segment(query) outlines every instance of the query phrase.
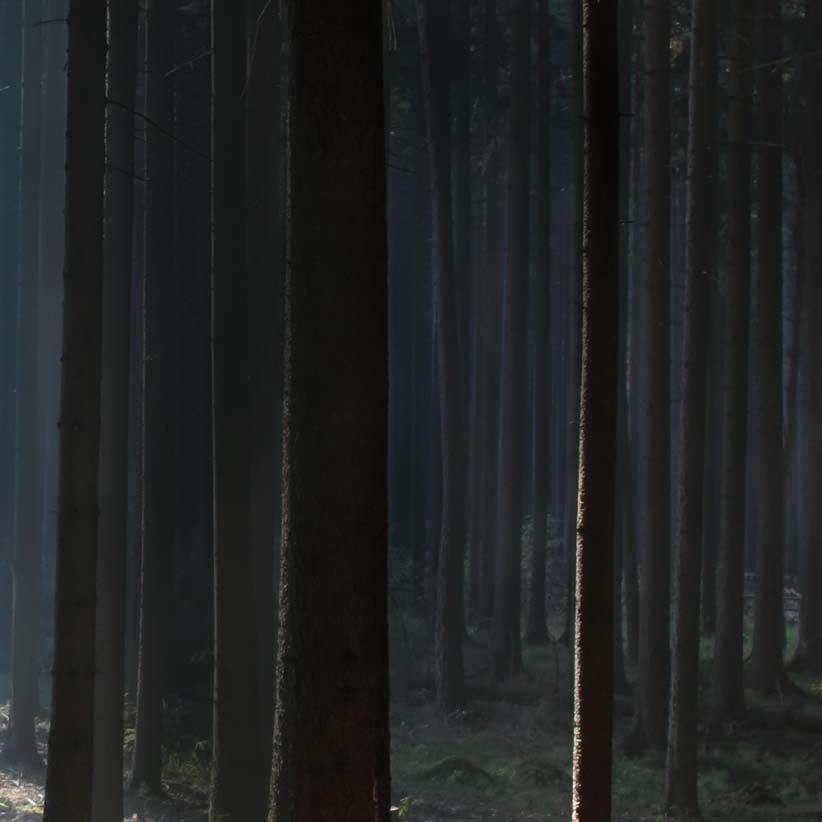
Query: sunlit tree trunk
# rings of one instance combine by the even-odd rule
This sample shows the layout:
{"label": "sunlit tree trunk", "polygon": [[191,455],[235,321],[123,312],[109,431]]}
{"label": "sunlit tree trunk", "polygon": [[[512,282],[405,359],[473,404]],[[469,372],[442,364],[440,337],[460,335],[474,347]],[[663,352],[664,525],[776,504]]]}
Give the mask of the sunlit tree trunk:
{"label": "sunlit tree trunk", "polygon": [[577,520],[573,784],[572,819],[576,822],[611,819],[611,776],[613,673],[613,592],[615,487],[617,450],[616,415],[618,386],[619,274],[619,77],[617,0],[587,0],[583,3],[585,116],[583,266],[582,367],[580,401],[579,495]]}

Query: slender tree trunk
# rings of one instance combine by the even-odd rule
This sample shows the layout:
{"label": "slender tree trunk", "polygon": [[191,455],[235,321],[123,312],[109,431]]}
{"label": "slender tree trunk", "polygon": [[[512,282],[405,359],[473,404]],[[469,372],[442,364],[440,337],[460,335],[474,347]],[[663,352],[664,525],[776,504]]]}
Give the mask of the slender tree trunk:
{"label": "slender tree trunk", "polygon": [[427,103],[427,112],[432,208],[434,267],[438,273],[437,290],[438,323],[436,327],[437,369],[440,410],[442,485],[442,510],[436,582],[436,604],[434,614],[434,661],[436,698],[440,708],[450,712],[462,701],[463,669],[461,646],[463,634],[462,598],[461,594],[464,529],[464,466],[467,446],[461,393],[458,299],[458,274],[454,267],[451,209],[450,162],[450,86],[446,79],[448,36],[450,28],[450,11],[447,4],[418,0],[417,5],[421,51],[424,97]]}
{"label": "slender tree trunk", "polygon": [[500,392],[500,491],[492,645],[492,671],[495,678],[502,681],[521,669],[520,606],[521,533],[524,509],[523,499],[526,441],[525,408],[527,393],[526,365],[528,344],[527,335],[528,324],[530,157],[530,0],[516,0],[512,9],[514,37],[511,74],[512,87],[509,188],[510,194],[508,250],[508,261],[505,275],[502,338],[502,388]]}
{"label": "slender tree trunk", "polygon": [[283,305],[285,254],[285,153],[280,112],[283,100],[282,19],[276,5],[254,0],[247,23],[249,40],[246,144],[249,301],[249,366],[251,453],[251,536],[254,553],[254,579],[257,616],[260,716],[265,773],[269,773],[273,728],[276,645],[276,596],[279,573],[281,456]]}
{"label": "slender tree trunk", "polygon": [[212,314],[213,444],[214,478],[214,577],[215,619],[212,782],[209,818],[213,820],[261,819],[265,810],[259,717],[257,626],[254,592],[254,558],[251,527],[251,499],[248,468],[251,459],[248,319],[249,283],[246,248],[245,99],[237,90],[247,86],[247,1],[215,0],[212,6]]}
{"label": "slender tree trunk", "polygon": [[484,620],[490,619],[493,612],[498,509],[497,498],[499,414],[501,306],[500,239],[500,154],[498,146],[498,28],[496,0],[488,0],[484,7],[483,32],[483,72],[484,82],[483,143],[489,155],[484,180],[484,223],[483,278],[480,292],[481,320],[481,340],[482,430],[481,441],[482,453],[479,532],[480,538],[480,560],[482,564],[480,595],[480,614]]}
{"label": "slender tree trunk", "polygon": [[171,399],[176,378],[174,372],[176,310],[173,299],[173,222],[170,214],[173,197],[173,148],[168,136],[173,122],[171,82],[166,75],[173,65],[174,6],[162,0],[149,0],[146,12],[147,123],[146,172],[148,183],[146,195],[145,270],[143,298],[143,522],[140,597],[140,642],[134,751],[129,788],[162,794],[162,698],[170,609],[175,521],[174,499],[175,427]]}
{"label": "slender tree trunk", "polygon": [[638,459],[637,537],[640,568],[637,692],[636,720],[628,747],[639,751],[648,746],[661,751],[666,744],[668,719],[667,706],[670,663],[669,636],[671,530],[670,449],[670,278],[671,122],[670,105],[671,83],[670,52],[671,10],[669,0],[646,0],[644,12],[644,43],[643,64],[646,85],[643,97],[647,221],[644,255],[637,259],[637,300],[638,346],[633,361],[638,371],[636,431]]}
{"label": "slender tree trunk", "polygon": [[580,414],[580,449],[576,588],[573,809],[572,818],[575,822],[611,819],[611,776],[613,672],[613,578],[617,429],[619,294],[619,78],[617,0],[587,0],[583,3],[585,132],[582,359]]}
{"label": "slender tree trunk", "polygon": [[[822,406],[822,337],[819,333],[818,322],[822,306],[822,167],[817,144],[822,124],[822,60],[814,54],[803,65],[803,83],[806,101],[805,136],[801,143],[800,194],[803,284],[800,316],[801,352],[799,403],[803,450],[803,526],[799,531],[803,535],[802,594],[799,625],[799,645],[794,665],[817,675],[822,671],[822,598],[820,588],[822,577],[822,556],[818,536],[822,527],[822,510],[817,503],[819,490],[822,486],[822,439],[818,427]],[[809,6],[807,22],[808,50],[812,50],[822,34],[822,6]]]}
{"label": "slender tree trunk", "polygon": [[105,183],[103,355],[100,446],[100,505],[98,563],[98,613],[96,643],[97,676],[95,682],[94,775],[93,822],[108,822],[123,815],[123,731],[125,599],[127,523],[127,480],[131,295],[133,250],[134,173],[134,108],[135,104],[138,6],[136,0],[112,0],[109,11],[110,42],[107,95],[113,102],[108,105],[106,135],[107,167]]}
{"label": "slender tree trunk", "polygon": [[333,0],[289,3],[288,20],[290,65],[288,141],[289,177],[284,488],[284,528],[277,695],[270,820],[278,822],[337,822],[342,819],[384,821],[389,807],[387,608],[387,265],[382,17],[380,0],[352,0],[343,6]]}
{"label": "slender tree trunk", "polygon": [[97,589],[98,495],[103,322],[103,207],[105,151],[106,0],[71,0],[69,15],[68,112],[67,134],[64,326],[61,399],[59,509],[54,679],[44,815],[45,820],[90,820],[92,812],[92,783],[95,675],[95,626]]}
{"label": "slender tree trunk", "polygon": [[757,64],[762,64],[755,72],[759,102],[755,138],[759,146],[757,186],[758,215],[757,232],[757,261],[752,298],[752,357],[758,368],[757,379],[752,382],[752,423],[758,435],[758,445],[752,456],[751,476],[757,479],[758,490],[752,538],[755,542],[756,574],[751,680],[752,687],[763,692],[775,692],[784,676],[783,655],[783,637],[784,619],[782,602],[784,549],[783,506],[784,485],[782,419],[782,140],[781,3],[777,0],[757,0],[754,43]]}
{"label": "slender tree trunk", "polygon": [[42,431],[38,424],[42,404],[40,332],[41,296],[39,226],[41,170],[41,90],[44,40],[42,28],[38,24],[44,9],[41,0],[25,0],[22,11],[19,225],[18,350],[16,488],[16,525],[13,576],[11,659],[11,692],[8,733],[3,758],[24,766],[42,767],[36,747],[34,717],[36,708],[37,658],[41,588],[43,473],[44,453]]}
{"label": "slender tree trunk", "polygon": [[690,81],[690,101],[688,126],[687,261],[684,301],[684,325],[682,371],[680,465],[678,479],[679,513],[677,548],[675,552],[671,682],[666,770],[665,805],[683,815],[697,812],[697,718],[699,650],[699,606],[701,561],[702,487],[704,455],[708,326],[708,287],[712,275],[709,233],[715,228],[710,221],[710,192],[707,178],[711,170],[710,85],[717,80],[709,71],[716,42],[717,10],[712,0],[693,0],[691,30]]}
{"label": "slender tree trunk", "polygon": [[535,102],[535,113],[537,130],[536,211],[535,263],[529,298],[531,311],[530,326],[532,330],[534,349],[534,399],[532,507],[533,515],[533,536],[530,575],[531,586],[526,634],[529,642],[543,643],[548,641],[546,614],[546,565],[547,559],[550,468],[549,446],[551,419],[550,391],[551,387],[551,202],[551,59],[550,46],[551,24],[548,3],[538,2],[536,8],[535,20],[537,32],[537,98]]}
{"label": "slender tree trunk", "polygon": [[713,722],[718,723],[726,718],[739,716],[744,709],[743,652],[745,508],[748,404],[748,366],[751,251],[751,186],[752,62],[753,0],[734,0],[731,51],[730,155],[728,162],[728,188],[733,194],[728,215],[727,268],[723,317],[724,343],[721,468],[717,574],[717,611],[713,674]]}

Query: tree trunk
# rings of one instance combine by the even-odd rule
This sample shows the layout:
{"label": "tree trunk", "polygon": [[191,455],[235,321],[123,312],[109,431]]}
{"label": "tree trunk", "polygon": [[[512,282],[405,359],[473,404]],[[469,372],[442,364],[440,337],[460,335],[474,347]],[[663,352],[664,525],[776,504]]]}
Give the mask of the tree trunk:
{"label": "tree trunk", "polygon": [[550,390],[551,386],[551,198],[551,59],[550,46],[551,24],[548,3],[538,2],[536,9],[537,47],[536,80],[538,89],[535,110],[537,137],[535,266],[529,296],[531,313],[530,324],[534,348],[534,366],[533,487],[532,491],[533,533],[530,579],[531,586],[526,636],[529,642],[543,643],[548,641],[546,614],[546,563],[547,559],[550,468],[549,449],[551,418]]}
{"label": "tree trunk", "polygon": [[757,0],[754,40],[757,68],[754,75],[758,93],[758,107],[755,139],[759,145],[757,199],[758,203],[757,260],[752,303],[752,357],[758,368],[757,379],[752,382],[752,425],[757,432],[758,444],[754,451],[750,473],[756,480],[758,489],[752,536],[755,545],[756,567],[751,683],[755,689],[766,693],[775,692],[784,676],[783,655],[783,498],[784,488],[782,416],[782,138],[781,3],[777,0]]}
{"label": "tree trunk", "polygon": [[65,280],[60,427],[60,461],[54,678],[44,820],[89,820],[92,813],[92,787],[95,669],[95,626],[97,589],[98,497],[103,320],[103,205],[105,148],[106,0],[71,0],[69,15],[68,98],[65,228]]}
{"label": "tree trunk", "polygon": [[25,0],[22,12],[22,47],[19,211],[20,217],[18,309],[18,354],[16,489],[16,527],[14,555],[11,654],[11,693],[8,734],[4,751],[4,759],[23,766],[42,767],[36,748],[34,718],[36,708],[37,658],[41,601],[41,576],[43,500],[43,432],[38,423],[42,410],[40,315],[43,301],[40,274],[39,224],[41,169],[41,124],[43,48],[43,28],[38,26],[44,9],[41,0]]}
{"label": "tree trunk", "polygon": [[454,267],[452,231],[450,170],[450,86],[446,69],[450,26],[450,10],[446,4],[417,0],[424,96],[427,112],[433,231],[434,268],[438,273],[436,302],[439,311],[436,329],[437,370],[440,410],[442,489],[442,511],[436,579],[436,603],[434,613],[434,661],[436,700],[442,710],[451,711],[462,702],[463,668],[461,645],[463,634],[462,596],[462,569],[465,518],[463,512],[465,476],[464,469],[467,446],[461,388],[458,300],[458,274]]}
{"label": "tree trunk", "polygon": [[699,610],[705,425],[708,323],[708,288],[712,275],[709,233],[715,229],[710,220],[710,192],[708,178],[712,167],[710,109],[711,85],[717,78],[709,72],[716,43],[716,4],[709,0],[693,0],[691,25],[690,98],[688,127],[687,262],[684,301],[684,324],[682,364],[680,465],[678,479],[679,513],[677,549],[675,553],[671,680],[665,790],[665,805],[680,814],[697,813],[697,714],[699,654]]}
{"label": "tree trunk", "polygon": [[[822,125],[822,60],[815,54],[803,64],[803,81],[806,103],[805,136],[801,144],[800,205],[802,223],[800,252],[804,277],[800,315],[801,353],[799,402],[803,449],[803,496],[806,501],[801,507],[804,522],[800,532],[803,536],[802,595],[799,624],[799,645],[795,662],[815,676],[822,672],[822,554],[818,537],[822,530],[822,510],[817,503],[822,481],[822,439],[818,426],[822,409],[822,340],[817,323],[822,309],[822,165],[818,149],[818,139]],[[822,35],[822,6],[814,4],[808,9],[808,46],[811,50]]]}
{"label": "tree trunk", "polygon": [[616,417],[618,384],[619,273],[619,78],[617,0],[587,0],[583,3],[585,131],[582,360],[580,415],[580,449],[576,588],[573,786],[573,822],[611,819],[611,763],[613,711],[613,582],[615,491],[617,447]]}
{"label": "tree trunk", "polygon": [[175,432],[173,403],[176,307],[173,300],[173,222],[170,215],[173,197],[173,150],[169,136],[173,121],[171,82],[166,76],[173,66],[174,6],[162,0],[149,0],[146,12],[147,122],[146,173],[148,180],[146,196],[145,265],[143,313],[143,534],[141,580],[140,643],[134,751],[129,788],[162,794],[162,698],[170,609],[175,520],[174,502]]}
{"label": "tree trunk", "polygon": [[211,10],[213,55],[212,62],[212,336],[214,507],[214,580],[215,618],[212,781],[209,817],[214,821],[228,819],[260,820],[265,810],[259,717],[257,623],[255,604],[249,465],[251,458],[248,318],[249,314],[249,274],[246,263],[246,171],[245,97],[237,91],[247,85],[247,6],[245,1],[215,0]]}
{"label": "tree trunk", "polygon": [[724,333],[724,366],[721,435],[721,464],[717,575],[717,610],[713,673],[713,722],[738,716],[744,711],[743,652],[745,503],[747,441],[749,320],[751,257],[751,177],[752,163],[751,140],[752,106],[752,0],[734,0],[730,71],[731,93],[729,133],[728,188],[733,193],[728,212],[727,268],[723,317]]}
{"label": "tree trunk", "polygon": [[288,142],[289,200],[284,438],[284,533],[271,821],[336,822],[341,819],[385,820],[389,805],[387,610],[387,263],[381,1],[352,0],[343,6],[331,0],[289,4],[288,19],[290,66]]}
{"label": "tree trunk", "polygon": [[671,80],[670,55],[671,12],[669,0],[650,0],[645,5],[643,63],[647,84],[643,98],[644,139],[646,154],[646,197],[648,219],[644,257],[637,259],[638,349],[633,360],[637,371],[636,439],[638,480],[637,533],[641,579],[639,586],[639,632],[636,722],[631,734],[631,748],[641,751],[646,745],[661,751],[665,746],[668,728],[667,703],[670,665],[669,632],[671,539],[670,438],[670,304],[671,117],[670,110]]}
{"label": "tree trunk", "polygon": [[138,6],[136,0],[116,0],[110,4],[110,42],[107,95],[113,102],[108,105],[106,137],[107,167],[105,186],[103,348],[100,448],[100,505],[98,563],[98,613],[96,643],[97,676],[95,682],[94,775],[93,822],[108,822],[123,815],[123,726],[126,545],[127,539],[127,482],[131,293],[132,280],[134,188],[134,110],[135,104]]}
{"label": "tree trunk", "polygon": [[512,9],[514,38],[511,74],[512,89],[509,188],[510,193],[508,251],[508,261],[505,274],[502,337],[502,369],[500,399],[500,436],[499,467],[500,491],[492,645],[492,673],[497,680],[504,680],[522,668],[520,629],[520,602],[521,534],[524,508],[523,501],[526,440],[525,436],[527,385],[529,249],[530,149],[530,20],[530,0],[516,0]]}

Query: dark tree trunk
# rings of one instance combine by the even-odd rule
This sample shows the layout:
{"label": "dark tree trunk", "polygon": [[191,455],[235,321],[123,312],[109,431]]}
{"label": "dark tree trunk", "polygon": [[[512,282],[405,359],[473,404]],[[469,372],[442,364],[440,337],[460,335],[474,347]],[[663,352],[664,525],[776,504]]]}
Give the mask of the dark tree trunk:
{"label": "dark tree trunk", "polygon": [[637,531],[640,570],[639,631],[636,720],[629,747],[641,751],[646,745],[661,751],[665,745],[668,730],[669,634],[671,530],[670,447],[670,285],[671,116],[670,111],[671,79],[670,54],[671,10],[669,0],[647,0],[644,12],[644,67],[646,87],[643,97],[647,216],[644,256],[637,258],[636,302],[639,344],[634,359],[637,377],[636,439],[638,480]]}
{"label": "dark tree trunk", "polygon": [[107,95],[112,102],[108,105],[106,133],[107,169],[105,183],[103,349],[100,448],[100,505],[98,561],[98,613],[96,643],[97,676],[95,682],[94,791],[92,820],[106,822],[123,815],[123,732],[125,595],[127,526],[128,440],[131,294],[133,253],[134,171],[134,110],[135,104],[138,6],[136,0],[114,0],[110,4],[110,38]]}
{"label": "dark tree trunk", "polygon": [[505,274],[502,334],[502,369],[500,399],[500,449],[499,453],[500,503],[497,537],[496,576],[492,638],[492,674],[499,681],[522,669],[520,618],[521,534],[524,509],[523,499],[524,487],[527,380],[529,251],[530,149],[531,126],[530,121],[530,0],[516,0],[512,8],[514,39],[511,74],[512,89],[509,188],[510,194],[508,246],[508,260]]}
{"label": "dark tree trunk", "polygon": [[253,0],[248,20],[249,59],[247,131],[246,140],[249,303],[249,362],[251,457],[251,537],[254,553],[254,579],[257,616],[260,716],[264,772],[269,773],[273,728],[276,646],[276,597],[279,568],[281,475],[281,450],[283,311],[285,252],[285,153],[281,111],[283,100],[282,17],[275,4],[267,5],[265,0]]}
{"label": "dark tree trunk", "polygon": [[681,407],[680,462],[678,478],[679,515],[676,557],[674,565],[674,596],[670,706],[666,769],[665,806],[682,814],[695,813],[697,809],[697,720],[699,649],[699,604],[702,537],[703,478],[706,396],[709,280],[715,273],[711,270],[710,233],[715,227],[710,221],[710,189],[708,179],[712,165],[710,100],[716,76],[710,73],[716,41],[716,4],[709,0],[694,0],[692,5],[687,170],[687,264],[684,299]]}
{"label": "dark tree trunk", "polygon": [[284,529],[276,717],[270,819],[279,822],[337,822],[342,819],[383,821],[388,816],[389,786],[387,616],[387,263],[381,1],[352,0],[343,6],[333,0],[289,3],[288,20],[290,65],[288,141],[289,197],[284,438]]}
{"label": "dark tree trunk", "polygon": [[174,6],[162,0],[149,0],[146,15],[147,124],[145,266],[143,297],[143,522],[140,597],[140,642],[134,753],[130,778],[130,789],[162,794],[162,698],[170,613],[175,521],[174,499],[175,429],[173,402],[175,380],[175,336],[176,308],[172,298],[174,294],[172,201],[173,197],[173,146],[169,136],[173,121],[171,81],[165,76],[173,67],[173,35],[176,16]]}
{"label": "dark tree trunk", "polygon": [[782,609],[784,536],[783,515],[782,354],[782,138],[781,3],[777,0],[757,0],[754,45],[758,67],[754,74],[758,95],[758,107],[755,139],[758,145],[758,186],[757,263],[752,295],[752,357],[758,372],[752,384],[751,401],[752,425],[757,433],[757,446],[752,455],[751,476],[755,478],[757,489],[752,538],[755,544],[756,568],[753,639],[751,659],[751,685],[763,693],[775,692],[784,676],[783,641],[784,618]]}
{"label": "dark tree trunk", "polygon": [[434,611],[434,663],[436,699],[441,709],[451,711],[462,701],[463,669],[461,646],[463,636],[462,589],[463,547],[465,530],[464,503],[466,442],[461,385],[462,379],[459,337],[458,290],[459,273],[454,269],[450,174],[450,85],[447,81],[447,54],[450,26],[450,9],[443,3],[417,0],[423,79],[423,91],[427,114],[432,206],[434,269],[438,272],[436,303],[439,311],[436,329],[437,369],[440,411],[442,490],[442,508],[436,580],[436,603]]}
{"label": "dark tree trunk", "polygon": [[753,27],[752,0],[734,0],[731,51],[731,102],[729,130],[728,188],[733,194],[728,215],[727,268],[723,317],[724,333],[723,397],[721,431],[722,445],[717,573],[717,611],[713,674],[713,719],[717,724],[726,718],[739,716],[744,708],[743,655],[744,561],[748,394],[748,364],[751,255],[751,195],[752,55],[751,42]]}
{"label": "dark tree trunk", "polygon": [[529,302],[531,311],[530,324],[534,348],[534,385],[533,468],[532,491],[533,533],[530,579],[531,586],[526,636],[529,642],[543,643],[548,641],[546,614],[546,563],[547,559],[550,467],[549,445],[551,420],[551,340],[550,327],[551,305],[551,123],[551,59],[550,46],[551,24],[548,3],[538,2],[536,9],[537,48],[536,79],[538,92],[535,106],[537,149],[535,220],[536,227],[534,275],[530,284]]}
{"label": "dark tree trunk", "polygon": [[500,235],[501,212],[500,205],[500,154],[498,146],[498,29],[496,0],[488,0],[484,7],[483,32],[483,72],[484,84],[482,138],[485,149],[489,154],[484,181],[483,269],[479,300],[481,315],[480,351],[481,369],[481,478],[479,516],[480,561],[482,565],[480,589],[480,614],[483,620],[490,619],[493,612],[498,506],[497,490],[498,460],[501,310]]}
{"label": "dark tree trunk", "polygon": [[90,820],[92,812],[92,787],[95,669],[95,628],[97,585],[98,497],[103,320],[103,206],[105,147],[106,0],[71,0],[69,15],[67,154],[65,220],[65,280],[60,427],[60,461],[54,682],[44,812],[45,820]]}
{"label": "dark tree trunk", "polygon": [[619,294],[619,78],[617,0],[587,0],[583,3],[585,132],[582,359],[580,414],[580,449],[576,588],[573,809],[573,822],[611,819],[611,776],[613,673],[613,576],[617,429]]}
{"label": "dark tree trunk", "polygon": [[[802,591],[799,625],[799,645],[794,665],[817,675],[822,671],[822,554],[818,537],[822,530],[822,508],[817,504],[822,486],[822,438],[819,431],[819,422],[822,411],[822,337],[819,333],[818,319],[822,310],[822,163],[818,149],[818,138],[822,128],[822,60],[815,54],[803,64],[803,83],[806,102],[805,135],[801,144],[800,195],[803,284],[800,319],[801,355],[799,400],[803,450],[803,523],[800,532],[803,536]],[[808,49],[812,49],[822,35],[822,6],[813,3],[808,12]]]}
{"label": "dark tree trunk", "polygon": [[246,101],[237,89],[246,88],[248,34],[246,24],[248,10],[245,0],[215,0],[211,9],[213,55],[212,60],[212,337],[214,508],[214,576],[215,620],[212,770],[210,820],[263,818],[265,802],[259,717],[257,625],[254,591],[254,553],[252,544],[249,466],[251,458],[248,318],[249,314],[249,274],[246,261]]}
{"label": "dark tree trunk", "polygon": [[42,766],[36,747],[34,721],[36,707],[37,655],[41,601],[43,470],[44,457],[43,434],[39,421],[42,410],[40,314],[43,302],[40,263],[39,227],[41,168],[41,124],[43,48],[43,29],[38,24],[45,8],[40,0],[25,0],[22,11],[22,30],[19,225],[18,349],[16,491],[16,527],[14,552],[11,654],[11,692],[8,733],[3,758],[23,766]]}

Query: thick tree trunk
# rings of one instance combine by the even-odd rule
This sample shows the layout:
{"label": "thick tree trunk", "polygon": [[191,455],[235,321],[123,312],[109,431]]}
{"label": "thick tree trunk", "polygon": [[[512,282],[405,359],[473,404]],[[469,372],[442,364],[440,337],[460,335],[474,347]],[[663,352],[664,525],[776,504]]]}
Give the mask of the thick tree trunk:
{"label": "thick tree trunk", "polygon": [[68,110],[65,221],[65,281],[60,428],[60,463],[54,680],[44,812],[45,820],[90,820],[92,812],[92,791],[95,666],[95,627],[97,588],[98,497],[103,320],[103,208],[105,145],[106,0],[71,0],[69,15]]}
{"label": "thick tree trunk", "polygon": [[138,6],[136,0],[114,0],[110,4],[110,42],[107,95],[112,102],[108,105],[106,135],[107,167],[105,186],[105,212],[103,349],[100,448],[100,505],[98,563],[98,613],[96,643],[97,676],[95,682],[94,778],[93,822],[108,822],[123,815],[123,732],[125,597],[127,518],[129,381],[134,192],[134,110],[135,104]]}
{"label": "thick tree trunk", "polygon": [[146,197],[145,268],[143,311],[143,531],[140,597],[140,642],[134,753],[130,778],[130,789],[162,793],[162,698],[170,609],[175,521],[174,498],[175,432],[173,403],[176,307],[173,298],[173,224],[171,213],[173,194],[173,149],[168,137],[173,121],[171,82],[166,75],[173,66],[173,34],[176,15],[174,7],[163,0],[150,0],[146,11],[147,123],[146,172],[148,182]]}
{"label": "thick tree trunk", "polygon": [[613,576],[617,429],[619,294],[619,78],[617,0],[587,0],[583,3],[585,115],[585,150],[583,256],[583,300],[579,486],[576,591],[573,786],[573,822],[611,819],[611,763],[613,711]]}
{"label": "thick tree trunk", "polygon": [[381,1],[353,0],[342,6],[334,0],[289,3],[288,16],[290,67],[288,141],[289,199],[284,439],[284,529],[275,740],[270,819],[279,822],[337,822],[342,819],[386,820],[389,802],[387,611],[387,263]]}
{"label": "thick tree trunk", "polygon": [[733,192],[728,216],[727,269],[723,318],[724,332],[724,351],[720,496],[717,573],[717,610],[713,673],[713,722],[719,723],[726,718],[738,716],[744,709],[743,650],[745,508],[748,400],[748,352],[751,258],[751,177],[752,163],[751,140],[752,108],[752,0],[734,0],[731,51],[730,155],[728,163],[728,189]]}
{"label": "thick tree trunk", "polygon": [[784,674],[783,657],[783,634],[784,620],[782,603],[784,550],[783,505],[784,486],[782,420],[782,140],[781,3],[777,0],[757,0],[754,43],[757,64],[761,65],[754,74],[759,100],[755,138],[759,146],[757,198],[758,203],[757,260],[752,303],[752,357],[758,368],[757,379],[752,382],[752,423],[757,433],[758,445],[752,456],[751,475],[757,483],[757,501],[752,538],[755,544],[756,568],[753,639],[751,659],[751,685],[761,692],[775,692]]}
{"label": "thick tree trunk", "polygon": [[684,325],[682,371],[680,464],[678,478],[679,514],[677,547],[674,568],[674,597],[671,680],[666,770],[665,805],[683,815],[697,811],[697,720],[699,649],[699,605],[701,560],[702,492],[705,428],[709,280],[716,274],[711,270],[710,233],[714,228],[710,221],[710,192],[707,178],[711,170],[710,86],[717,78],[709,72],[716,43],[716,5],[710,0],[692,0],[689,124],[688,128],[687,263],[684,299]]}

